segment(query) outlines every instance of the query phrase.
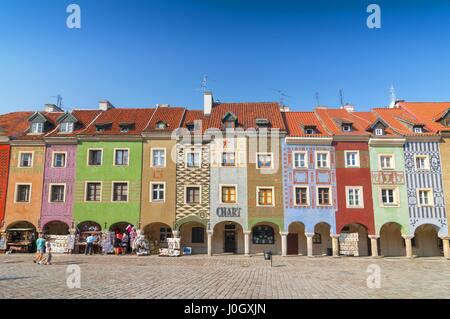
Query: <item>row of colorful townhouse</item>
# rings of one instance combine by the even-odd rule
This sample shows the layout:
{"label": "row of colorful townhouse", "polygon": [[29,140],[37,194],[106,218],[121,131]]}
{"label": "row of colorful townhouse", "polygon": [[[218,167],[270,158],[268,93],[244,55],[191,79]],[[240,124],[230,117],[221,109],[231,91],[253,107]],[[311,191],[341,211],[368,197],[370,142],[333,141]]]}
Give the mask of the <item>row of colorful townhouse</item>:
{"label": "row of colorful townhouse", "polygon": [[394,107],[373,109],[369,112],[356,112],[350,105],[336,109],[320,107],[311,112],[293,112],[277,103],[215,103],[211,92],[205,92],[203,111],[160,105],[156,108],[116,108],[106,101],[100,102],[98,110],[77,110],[66,112],[51,104],[41,112],[17,112],[0,116],[0,233],[15,235],[6,237],[9,246],[25,240],[21,235],[37,232],[60,234],[123,230],[130,224],[141,230],[156,247],[170,237],[180,237],[182,246],[191,247],[195,254],[238,253],[249,255],[270,250],[281,255],[434,256],[450,256],[447,217],[450,187],[450,103],[413,103],[398,101]]}

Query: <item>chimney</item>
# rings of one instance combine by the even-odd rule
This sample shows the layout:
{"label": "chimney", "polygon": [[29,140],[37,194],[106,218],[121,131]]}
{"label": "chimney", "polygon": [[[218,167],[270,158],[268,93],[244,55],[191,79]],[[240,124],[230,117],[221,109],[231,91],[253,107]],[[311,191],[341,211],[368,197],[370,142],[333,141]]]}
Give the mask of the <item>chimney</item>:
{"label": "chimney", "polygon": [[207,91],[204,94],[204,115],[210,115],[211,113],[214,102],[214,101],[212,93],[213,92]]}
{"label": "chimney", "polygon": [[48,113],[57,112],[63,112],[63,110],[54,104],[46,104],[44,110],[44,111]]}
{"label": "chimney", "polygon": [[168,108],[171,106],[168,104],[157,104],[157,107],[160,108]]}
{"label": "chimney", "polygon": [[348,103],[344,105],[345,106],[340,107],[348,112],[354,112],[355,110],[355,109],[354,105],[348,104]]}
{"label": "chimney", "polygon": [[106,111],[112,108],[114,108],[114,107],[109,101],[105,100],[99,102],[99,109],[103,111]]}

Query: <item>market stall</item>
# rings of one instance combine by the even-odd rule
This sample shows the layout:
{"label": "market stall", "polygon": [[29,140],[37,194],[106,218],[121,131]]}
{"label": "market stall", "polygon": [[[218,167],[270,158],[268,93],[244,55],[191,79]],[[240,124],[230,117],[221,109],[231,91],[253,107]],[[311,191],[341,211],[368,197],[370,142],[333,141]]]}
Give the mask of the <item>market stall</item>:
{"label": "market stall", "polygon": [[93,246],[94,253],[101,253],[102,234],[100,225],[94,222],[84,222],[79,224],[77,228],[77,232],[75,240],[74,253],[85,253],[87,245],[86,240],[90,235],[92,235],[97,238]]}
{"label": "market stall", "polygon": [[7,229],[6,234],[6,250],[13,252],[22,253],[30,253],[34,252],[35,248],[36,232],[35,228],[27,227],[29,228],[11,228]]}

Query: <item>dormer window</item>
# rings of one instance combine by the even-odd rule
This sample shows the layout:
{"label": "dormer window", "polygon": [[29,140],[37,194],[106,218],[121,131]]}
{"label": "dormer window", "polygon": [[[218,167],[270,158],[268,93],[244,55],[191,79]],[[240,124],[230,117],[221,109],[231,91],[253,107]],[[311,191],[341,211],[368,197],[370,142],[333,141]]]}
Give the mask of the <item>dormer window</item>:
{"label": "dormer window", "polygon": [[316,127],[314,126],[304,126],[303,130],[305,135],[311,135],[316,134],[317,130],[316,132]]}
{"label": "dormer window", "polygon": [[343,124],[342,127],[342,131],[345,132],[351,132],[352,130],[352,126],[349,124]]}
{"label": "dormer window", "polygon": [[127,133],[134,128],[134,123],[121,123],[119,124],[120,130],[120,132],[123,133]]}
{"label": "dormer window", "polygon": [[31,133],[36,134],[42,134],[44,129],[44,123],[38,122],[34,122],[36,123],[32,123],[31,128]]}
{"label": "dormer window", "polygon": [[413,129],[414,133],[423,133],[423,127],[421,126],[415,126]]}
{"label": "dormer window", "polygon": [[103,132],[110,128],[111,127],[111,123],[106,123],[104,124],[97,124],[96,127],[96,131],[99,132]]}
{"label": "dormer window", "polygon": [[159,121],[158,123],[157,121],[156,128],[159,129],[164,129],[168,126],[167,125],[164,121]]}
{"label": "dormer window", "polygon": [[237,116],[231,112],[227,112],[223,118],[222,117],[222,121],[224,129],[231,129],[236,127],[237,120]]}
{"label": "dormer window", "polygon": [[376,128],[375,131],[374,130],[376,136],[383,136],[384,134],[384,129],[382,128]]}
{"label": "dormer window", "polygon": [[256,119],[256,124],[258,128],[268,128],[270,123],[271,122],[267,119],[262,118],[260,119]]}
{"label": "dormer window", "polygon": [[226,129],[229,128],[235,128],[235,122],[233,121],[226,121],[225,123],[224,121],[224,126]]}
{"label": "dormer window", "polygon": [[60,128],[60,133],[72,133],[74,130],[74,123],[68,122],[64,122],[66,123],[61,123]]}
{"label": "dormer window", "polygon": [[186,128],[191,132],[193,132],[195,129],[195,125],[192,123],[188,123],[190,124],[186,124]]}

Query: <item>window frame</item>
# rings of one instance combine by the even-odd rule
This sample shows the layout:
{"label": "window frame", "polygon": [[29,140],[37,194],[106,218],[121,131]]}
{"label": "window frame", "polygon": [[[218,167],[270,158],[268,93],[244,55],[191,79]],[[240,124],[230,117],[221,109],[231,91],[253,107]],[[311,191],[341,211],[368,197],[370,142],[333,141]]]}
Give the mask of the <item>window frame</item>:
{"label": "window frame", "polygon": [[[259,207],[266,207],[268,208],[275,207],[275,187],[273,186],[257,186],[256,189],[256,206]],[[259,203],[259,194],[260,190],[264,190],[265,189],[270,189],[272,192],[272,203],[269,205],[264,205]]]}
{"label": "window frame", "polygon": [[[294,185],[293,188],[293,192],[294,206],[297,207],[309,207],[310,205],[310,192],[309,185]],[[306,204],[297,204],[296,191],[297,188],[306,188],[306,192],[307,202]]]}
{"label": "window frame", "polygon": [[[49,183],[48,194],[48,203],[55,204],[62,204],[66,202],[66,193],[67,188],[66,183]],[[52,201],[52,187],[54,186],[64,186],[63,199],[62,201]]]}
{"label": "window frame", "polygon": [[[330,151],[315,151],[315,168],[318,169],[330,169],[331,167],[331,156]],[[327,156],[327,165],[323,167],[319,167],[318,164],[318,155],[320,154],[326,154]]]}
{"label": "window frame", "polygon": [[[151,148],[150,151],[150,167],[155,168],[166,168],[167,160],[167,153],[166,148],[162,148],[156,147],[158,148]],[[162,151],[163,153],[164,158],[163,163],[162,165],[155,166],[154,163],[155,156],[154,153],[156,151]]]}
{"label": "window frame", "polygon": [[[63,151],[53,151],[52,154],[51,167],[56,169],[60,169],[68,167],[67,166],[67,157],[68,153]],[[64,155],[64,166],[58,167],[59,166],[55,166],[55,161],[56,155]]]}
{"label": "window frame", "polygon": [[[395,208],[400,206],[399,190],[397,186],[389,187],[384,186],[379,188],[379,195],[380,207],[390,208],[393,207]],[[394,202],[392,204],[388,203],[386,205],[383,201],[383,190],[392,190],[393,192],[393,198]]]}
{"label": "window frame", "polygon": [[[308,151],[296,151],[292,152],[292,165],[294,169],[308,169],[309,165],[308,160]],[[296,166],[295,163],[295,158],[297,154],[304,154],[305,156],[305,166]]]}
{"label": "window frame", "polygon": [[[416,190],[417,202],[417,206],[420,207],[434,207],[434,193],[432,188],[419,188]],[[425,191],[429,193],[428,196],[428,204],[421,204],[420,201],[421,201],[420,192],[422,192]]]}
{"label": "window frame", "polygon": [[[414,166],[416,171],[430,171],[430,156],[425,154],[421,154],[419,155],[414,155]],[[424,158],[425,160],[425,168],[419,168],[417,165],[417,159],[419,159],[420,158]]]}
{"label": "window frame", "polygon": [[[378,157],[378,162],[379,170],[382,171],[391,171],[396,169],[396,165],[395,154],[379,154]],[[391,167],[387,168],[383,168],[382,163],[382,158],[384,157],[390,157],[391,159]]]}
{"label": "window frame", "polygon": [[[114,203],[127,203],[129,202],[130,192],[130,182],[128,181],[112,181],[111,184],[111,202]],[[127,192],[126,197],[127,195],[127,199],[126,201],[120,200],[114,200],[114,193],[115,189],[114,188],[115,184],[127,184]]]}
{"label": "window frame", "polygon": [[[364,207],[364,191],[363,186],[347,186],[345,187],[346,201],[346,208],[349,209],[363,209]],[[359,205],[350,205],[350,190],[358,190],[359,192]]]}
{"label": "window frame", "polygon": [[[103,148],[88,148],[87,151],[87,163],[86,163],[88,167],[95,167],[102,166],[103,164],[103,158],[104,152]],[[99,165],[94,165],[90,164],[90,152],[92,151],[99,151],[101,152],[100,163]]]}
{"label": "window frame", "polygon": [[[383,136],[384,134],[385,129],[383,128],[375,128],[374,133],[375,136]],[[380,133],[382,134],[377,134]]]}
{"label": "window frame", "polygon": [[[234,205],[238,204],[238,185],[236,184],[219,184],[219,194],[220,204],[225,205]],[[222,194],[223,196],[223,188],[225,187],[230,188],[234,188],[235,190],[235,201],[233,202],[224,202],[223,199]]]}
{"label": "window frame", "polygon": [[[332,186],[330,185],[316,185],[316,205],[319,207],[333,207],[333,193]],[[320,204],[319,199],[319,189],[321,188],[325,188],[329,190],[329,204]]]}
{"label": "window frame", "polygon": [[[221,154],[220,167],[236,167],[237,165],[237,152],[233,151],[222,151]],[[234,154],[234,161],[233,165],[224,165],[224,155],[226,154]]]}
{"label": "window frame", "polygon": [[[202,185],[185,185],[184,188],[184,204],[187,205],[201,205],[202,203]],[[188,202],[187,199],[188,195],[187,190],[189,188],[198,188],[199,190],[199,202]]]}
{"label": "window frame", "polygon": [[[358,150],[346,150],[344,152],[345,168],[360,168],[360,151]],[[348,159],[347,155],[354,153],[356,154],[355,165],[349,165],[347,159],[348,161]]]}
{"label": "window frame", "polygon": [[[32,134],[37,134],[35,135],[43,134],[44,132],[45,127],[45,123],[43,122],[33,122],[31,123],[30,132]],[[34,132],[33,127],[34,125],[38,125],[38,129],[39,128],[43,129],[38,131],[39,132]]]}
{"label": "window frame", "polygon": [[[202,164],[202,150],[189,150],[185,152],[185,157],[184,155],[185,161],[185,168],[190,169],[192,169],[201,168]],[[189,166],[188,163],[188,155],[190,154],[198,154],[199,158],[199,165],[197,166]]]}
{"label": "window frame", "polygon": [[[274,168],[274,157],[273,152],[256,152],[256,160],[255,165],[256,163],[256,169],[259,170],[269,170]],[[269,155],[271,159],[270,163],[270,167],[259,167],[259,161],[258,159],[260,155]]]}
{"label": "window frame", "polygon": [[[14,204],[30,204],[32,199],[32,183],[19,183],[15,183]],[[18,201],[18,192],[19,186],[29,186],[29,192],[28,201]]]}
{"label": "window frame", "polygon": [[[84,200],[85,203],[99,203],[103,202],[103,182],[101,181],[85,181],[85,185]],[[100,195],[100,199],[99,201],[93,200],[87,200],[88,190],[88,184],[100,184],[100,192],[99,190]]]}
{"label": "window frame", "polygon": [[[152,203],[165,203],[166,201],[166,182],[164,181],[151,181],[149,184],[149,202]],[[154,199],[153,196],[153,186],[156,185],[163,185],[163,190],[162,188],[163,195],[163,199]]]}
{"label": "window frame", "polygon": [[[74,132],[75,123],[71,122],[64,122],[60,124],[59,133],[62,134],[70,134]],[[64,131],[61,129],[65,126],[63,125],[68,125],[69,130],[65,131]]]}
{"label": "window frame", "polygon": [[[130,165],[130,148],[114,148],[113,151],[113,166],[121,167],[125,167]],[[128,152],[127,157],[127,164],[118,164],[116,163],[117,155],[117,151],[126,151]]]}
{"label": "window frame", "polygon": [[[18,156],[18,168],[23,168],[28,169],[33,168],[34,164],[34,151],[19,151]],[[22,166],[22,155],[24,154],[30,154],[31,156],[30,166]]]}

